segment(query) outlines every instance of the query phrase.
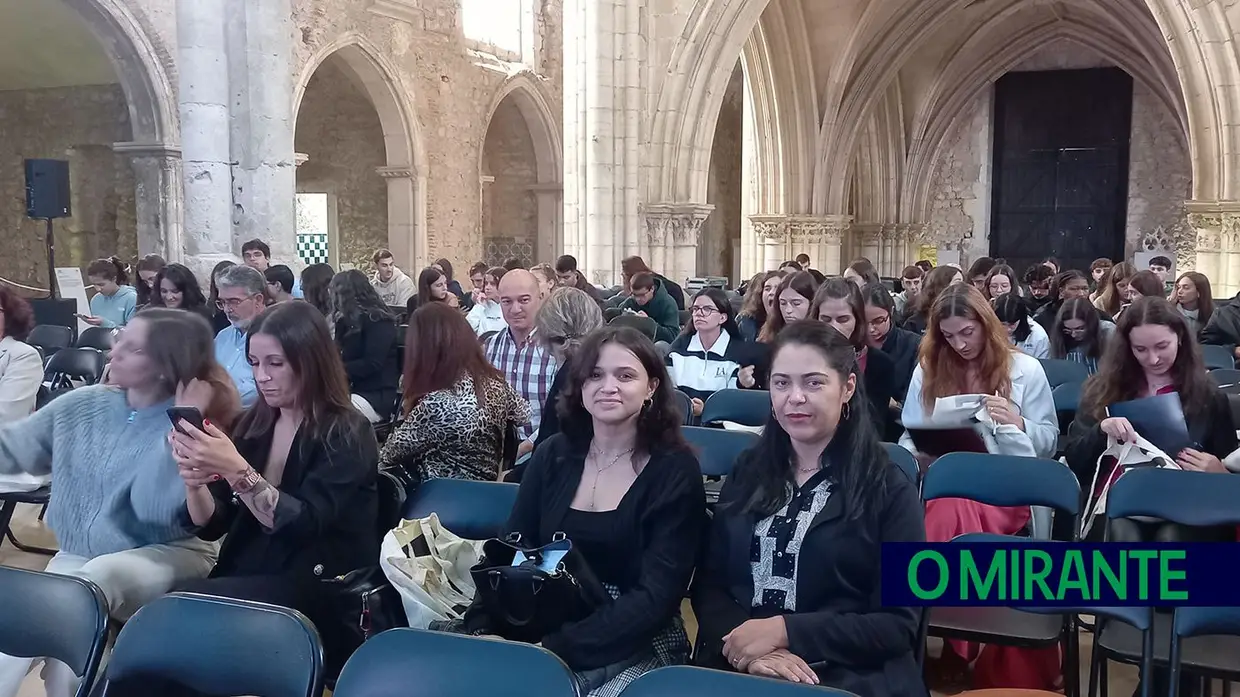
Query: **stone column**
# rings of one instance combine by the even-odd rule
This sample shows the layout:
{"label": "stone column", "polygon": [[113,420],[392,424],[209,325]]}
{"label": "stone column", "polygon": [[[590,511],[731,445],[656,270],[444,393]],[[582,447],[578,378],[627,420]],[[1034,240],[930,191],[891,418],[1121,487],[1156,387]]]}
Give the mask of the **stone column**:
{"label": "stone column", "polygon": [[645,62],[648,49],[643,40],[642,4],[623,0],[565,0],[563,8],[564,40],[564,252],[575,255],[593,282],[610,284],[618,280],[621,259],[632,254],[643,254],[651,228],[644,222],[639,208],[640,170],[640,141],[647,96]]}
{"label": "stone column", "polygon": [[183,241],[186,265],[201,278],[207,278],[212,267],[221,260],[235,260],[232,242],[232,196],[229,119],[228,46],[225,27],[228,0],[177,0],[178,74],[184,189],[184,230]]}
{"label": "stone column", "polygon": [[227,0],[227,27],[230,50],[228,68],[232,100],[231,149],[233,168],[233,240],[236,248],[249,239],[262,239],[270,245],[273,259],[297,269],[301,266],[296,255],[295,194],[296,184],[294,147],[292,45],[294,30],[292,22],[291,0]]}
{"label": "stone column", "polygon": [[530,189],[536,196],[538,219],[537,237],[534,249],[535,263],[553,263],[563,248],[563,186],[557,183],[535,184]]}
{"label": "stone column", "polygon": [[768,271],[777,269],[780,264],[788,259],[789,231],[788,216],[782,215],[751,215],[749,219],[762,253],[761,270]]}
{"label": "stone column", "polygon": [[844,215],[828,215],[826,216],[790,216],[788,220],[789,236],[794,249],[805,249],[811,260],[811,267],[830,277],[842,273],[845,262],[842,258],[842,249],[843,235],[848,229],[851,217]]}
{"label": "stone column", "polygon": [[138,255],[159,254],[170,262],[182,262],[185,251],[182,240],[182,195],[181,150],[174,146],[129,142],[113,143],[113,152],[130,157],[135,179],[135,203]]}
{"label": "stone column", "polygon": [[386,181],[387,187],[388,219],[388,248],[392,253],[398,267],[414,275],[425,266],[426,249],[418,249],[418,239],[414,221],[419,219],[416,214],[417,207],[415,175],[411,168],[393,167],[381,167],[376,169],[376,173]]}
{"label": "stone column", "polygon": [[714,209],[712,204],[654,204],[643,207],[647,233],[648,255],[647,263],[652,269],[667,276],[676,283],[682,284],[689,278],[697,275],[697,251],[702,225]]}

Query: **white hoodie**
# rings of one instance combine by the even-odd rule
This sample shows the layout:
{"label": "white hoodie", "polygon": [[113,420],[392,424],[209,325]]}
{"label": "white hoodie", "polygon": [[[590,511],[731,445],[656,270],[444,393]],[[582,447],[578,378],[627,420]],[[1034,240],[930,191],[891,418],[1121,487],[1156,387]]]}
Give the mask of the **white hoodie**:
{"label": "white hoodie", "polygon": [[393,306],[405,306],[409,298],[416,294],[416,285],[414,281],[398,268],[394,270],[392,278],[386,282],[380,281],[377,271],[372,274],[370,282],[386,305]]}

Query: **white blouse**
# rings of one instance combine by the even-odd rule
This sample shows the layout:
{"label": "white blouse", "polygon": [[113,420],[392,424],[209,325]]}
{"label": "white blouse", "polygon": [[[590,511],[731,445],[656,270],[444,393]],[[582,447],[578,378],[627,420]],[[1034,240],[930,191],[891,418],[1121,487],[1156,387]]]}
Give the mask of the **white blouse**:
{"label": "white blouse", "polygon": [[[1018,352],[1013,354],[1011,374],[1011,398],[1025,422],[1025,431],[1009,425],[1000,425],[985,439],[992,453],[1031,457],[1054,458],[1058,446],[1059,424],[1050,386],[1042,365],[1034,357]],[[927,414],[923,411],[921,394],[924,377],[922,368],[918,364],[913,373],[907,398],[903,405],[902,422],[907,427],[927,422]],[[909,434],[905,431],[899,444],[915,454],[916,449]]]}
{"label": "white blouse", "polygon": [[1024,342],[1014,342],[1016,347],[1025,353],[1037,359],[1048,359],[1050,356],[1050,344],[1049,337],[1047,333],[1040,323],[1030,320],[1029,323],[1031,332]]}
{"label": "white blouse", "polygon": [[493,332],[501,331],[507,328],[500,304],[485,298],[482,303],[477,303],[471,308],[466,317],[467,321],[478,336]]}
{"label": "white blouse", "polygon": [[28,416],[35,409],[38,391],[44,377],[43,364],[37,349],[10,336],[5,336],[0,342],[0,424],[6,424]]}

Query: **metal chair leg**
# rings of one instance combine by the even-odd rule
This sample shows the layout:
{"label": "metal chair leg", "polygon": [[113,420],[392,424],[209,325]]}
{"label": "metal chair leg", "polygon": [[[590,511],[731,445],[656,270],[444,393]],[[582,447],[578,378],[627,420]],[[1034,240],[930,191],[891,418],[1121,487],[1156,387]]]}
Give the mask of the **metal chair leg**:
{"label": "metal chair leg", "polygon": [[0,530],[4,531],[0,539],[0,545],[6,537],[17,549],[27,553],[38,554],[53,556],[58,553],[58,550],[23,544],[14,535],[11,528],[11,521],[17,506],[17,502],[6,502],[0,509]]}
{"label": "metal chair leg", "polygon": [[48,508],[48,504],[43,504],[40,510],[40,512],[37,518],[39,522],[43,522]]}

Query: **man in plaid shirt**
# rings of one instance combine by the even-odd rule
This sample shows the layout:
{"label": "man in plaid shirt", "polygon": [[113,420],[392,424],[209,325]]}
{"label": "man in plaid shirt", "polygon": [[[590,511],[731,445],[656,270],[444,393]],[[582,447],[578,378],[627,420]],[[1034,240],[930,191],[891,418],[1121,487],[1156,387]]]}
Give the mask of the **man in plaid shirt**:
{"label": "man in plaid shirt", "polygon": [[504,274],[498,289],[502,313],[508,327],[492,336],[486,342],[484,348],[488,361],[505,376],[508,383],[531,405],[531,421],[517,430],[523,441],[518,453],[523,454],[530,450],[540,424],[544,404],[558,368],[557,361],[535,336],[535,319],[541,304],[538,282],[533,274],[523,269],[514,269]]}

